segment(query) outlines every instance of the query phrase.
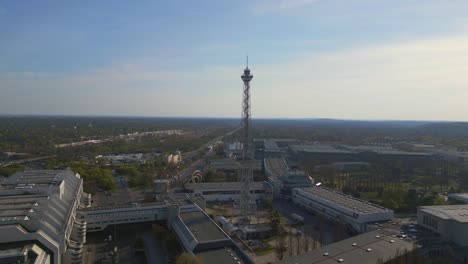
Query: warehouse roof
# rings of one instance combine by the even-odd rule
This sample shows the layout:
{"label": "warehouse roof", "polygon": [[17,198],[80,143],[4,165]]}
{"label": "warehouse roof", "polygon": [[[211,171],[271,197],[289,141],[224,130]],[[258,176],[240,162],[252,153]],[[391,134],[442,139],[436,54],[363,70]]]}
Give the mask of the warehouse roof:
{"label": "warehouse roof", "polygon": [[[242,188],[243,184],[244,183],[238,182],[208,182],[206,183],[187,183],[183,186],[188,190],[238,190]],[[255,182],[251,183],[251,189],[262,189],[263,187],[263,182]]]}
{"label": "warehouse roof", "polygon": [[209,250],[197,253],[196,256],[200,258],[205,262],[202,263],[209,264],[216,264],[220,263],[227,264],[241,264],[246,263],[240,255],[238,251],[231,247],[227,247],[229,248],[222,248]]}
{"label": "warehouse roof", "polygon": [[346,148],[337,147],[332,145],[311,144],[302,144],[300,145],[292,145],[290,146],[293,151],[296,152],[318,153],[325,153],[344,154],[349,154],[356,153]]}
{"label": "warehouse roof", "polygon": [[288,167],[285,162],[286,161],[282,158],[269,158],[265,159],[265,166],[266,170],[269,175],[269,176],[277,178],[287,173],[288,169]]}
{"label": "warehouse roof", "polygon": [[378,263],[379,259],[385,261],[405,252],[406,251],[413,251],[413,243],[408,241],[392,237],[391,234],[383,231],[375,231],[363,234],[328,245],[316,250],[311,251],[299,256],[289,257],[277,263],[280,264],[309,264],[318,263],[323,264],[338,263],[341,258],[343,263],[349,263],[372,264]]}
{"label": "warehouse roof", "polygon": [[[56,236],[63,233],[71,209],[76,199],[82,181],[78,175],[68,170],[53,171],[45,170],[39,170],[16,173],[0,183],[0,225],[20,224],[26,229],[33,233],[36,229],[48,230],[50,236]],[[27,188],[21,188],[25,186],[30,186]]]}
{"label": "warehouse roof", "polygon": [[299,191],[302,191],[313,197],[314,199],[321,200],[329,201],[337,205],[348,209],[356,213],[362,214],[386,212],[391,210],[371,203],[363,200],[358,199],[349,195],[330,189],[323,187],[308,187],[304,188],[298,188]]}
{"label": "warehouse roof", "polygon": [[452,205],[430,206],[424,206],[418,207],[418,211],[422,211],[440,218],[443,219],[451,219],[459,222],[468,223],[468,204],[464,204],[462,205]]}
{"label": "warehouse roof", "polygon": [[188,228],[195,238],[199,243],[207,242],[217,240],[229,239],[225,233],[204,213],[200,211],[181,213],[180,217],[183,222]]}

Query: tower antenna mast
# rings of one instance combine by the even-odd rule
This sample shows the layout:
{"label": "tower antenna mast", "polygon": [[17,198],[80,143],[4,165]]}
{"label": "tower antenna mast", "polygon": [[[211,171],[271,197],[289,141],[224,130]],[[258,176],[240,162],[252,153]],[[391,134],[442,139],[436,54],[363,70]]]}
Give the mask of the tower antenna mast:
{"label": "tower antenna mast", "polygon": [[246,67],[241,78],[244,84],[243,89],[242,114],[241,123],[241,132],[242,148],[241,165],[239,173],[239,180],[242,184],[240,199],[240,204],[242,220],[250,222],[250,217],[256,214],[256,204],[254,195],[252,192],[251,187],[254,181],[253,176],[253,154],[251,132],[251,109],[250,86],[250,81],[254,78],[248,67],[248,54],[246,57]]}

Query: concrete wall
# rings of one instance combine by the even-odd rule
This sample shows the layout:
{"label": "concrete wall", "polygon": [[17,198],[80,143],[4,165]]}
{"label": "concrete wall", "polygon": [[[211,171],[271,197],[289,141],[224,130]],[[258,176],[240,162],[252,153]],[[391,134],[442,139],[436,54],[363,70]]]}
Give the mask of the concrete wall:
{"label": "concrete wall", "polygon": [[123,224],[143,222],[162,221],[166,220],[168,216],[168,210],[166,205],[159,205],[161,206],[139,207],[125,208],[121,208],[101,210],[91,211],[86,214],[85,219],[87,223],[87,228],[88,232],[100,231],[106,228],[107,226],[115,224]]}
{"label": "concrete wall", "polygon": [[[442,238],[448,241],[452,241],[460,246],[464,247],[468,246],[468,222],[459,222],[452,219],[443,219],[431,214],[418,210],[417,215],[417,221],[418,225],[422,226],[437,233],[441,235]],[[426,221],[424,221],[424,217],[426,217]]]}

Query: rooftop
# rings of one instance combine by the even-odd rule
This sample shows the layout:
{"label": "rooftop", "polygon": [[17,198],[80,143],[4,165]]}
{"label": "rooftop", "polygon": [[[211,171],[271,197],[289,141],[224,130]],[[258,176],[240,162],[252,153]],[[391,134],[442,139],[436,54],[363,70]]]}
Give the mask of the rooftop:
{"label": "rooftop", "polygon": [[380,231],[374,231],[363,234],[328,245],[316,250],[311,251],[300,256],[290,257],[276,263],[279,264],[309,264],[318,263],[322,264],[337,263],[339,259],[343,259],[343,263],[375,264],[381,259],[385,261],[394,257],[398,253],[402,254],[406,251],[413,251],[413,244],[410,242],[396,238],[391,237],[391,235]]}
{"label": "rooftop", "polygon": [[332,202],[332,203],[345,208],[359,214],[363,214],[376,213],[387,212],[391,210],[368,202],[363,200],[358,199],[349,195],[323,187],[307,187],[305,188],[298,188],[298,190],[305,192],[311,196],[318,200],[324,200]]}
{"label": "rooftop", "polygon": [[275,140],[271,139],[265,139],[264,142],[265,151],[270,152],[280,152],[281,150],[277,144]]}
{"label": "rooftop", "polygon": [[[236,160],[230,159],[223,159],[221,160],[217,160],[210,162],[209,166],[212,168],[217,169],[238,169],[240,168],[242,164],[241,165],[242,162]],[[256,160],[251,160],[250,162],[250,166],[255,169],[261,169],[262,165],[260,161]]]}
{"label": "rooftop", "polygon": [[466,202],[467,200],[468,202],[468,193],[455,193],[453,194],[449,194],[448,197],[450,198],[462,200]]}
{"label": "rooftop", "polygon": [[282,176],[283,175],[288,172],[288,167],[283,158],[269,158],[265,159],[265,167],[269,173],[270,174],[269,176],[277,178]]}
{"label": "rooftop", "polygon": [[458,221],[456,222],[468,223],[468,204],[464,204],[462,205],[452,205],[430,206],[424,206],[418,207],[418,211],[426,212],[427,213],[433,215],[442,219],[453,220]]}
{"label": "rooftop", "polygon": [[377,154],[384,155],[397,155],[420,156],[430,156],[430,153],[420,152],[412,152],[399,150],[388,146],[380,146],[360,145],[356,146],[340,145],[318,144],[302,144],[298,145],[292,145],[291,149],[296,152],[320,153],[349,154],[356,154],[362,152],[373,152]]}
{"label": "rooftop", "polygon": [[[232,190],[237,190],[241,188],[243,183],[239,182],[209,182],[205,183],[185,183],[184,187],[189,190],[196,190],[200,189],[205,190],[217,190],[221,189]],[[250,185],[252,189],[263,189],[263,182],[254,182]]]}
{"label": "rooftop", "polygon": [[[61,170],[57,171],[49,170],[36,170],[17,173],[11,176],[0,183],[0,225],[21,224],[27,231],[34,232],[39,229],[47,230],[49,236],[57,236],[63,233],[71,209],[76,199],[81,186],[81,178],[70,170]],[[29,188],[21,188],[25,186],[29,186]]]}
{"label": "rooftop", "polygon": [[346,148],[342,148],[331,145],[311,144],[302,144],[300,145],[291,145],[291,149],[295,152],[319,153],[325,153],[346,154],[351,154],[356,153]]}
{"label": "rooftop", "polygon": [[180,213],[180,217],[185,225],[186,225],[195,238],[200,243],[212,241],[217,240],[223,240],[228,238],[222,230],[204,213],[200,211],[190,212]]}
{"label": "rooftop", "polygon": [[45,188],[49,187],[58,186],[63,182],[64,177],[62,173],[64,171],[44,170],[37,170],[35,171],[27,171],[19,173],[14,174],[0,182],[0,191],[5,190],[17,190],[21,192],[21,190],[31,189]]}
{"label": "rooftop", "polygon": [[245,263],[241,258],[239,255],[237,251],[232,248],[221,248],[219,249],[215,249],[201,252],[196,254],[196,256],[197,256],[203,260],[205,264],[216,264],[220,263],[227,264],[240,264]]}

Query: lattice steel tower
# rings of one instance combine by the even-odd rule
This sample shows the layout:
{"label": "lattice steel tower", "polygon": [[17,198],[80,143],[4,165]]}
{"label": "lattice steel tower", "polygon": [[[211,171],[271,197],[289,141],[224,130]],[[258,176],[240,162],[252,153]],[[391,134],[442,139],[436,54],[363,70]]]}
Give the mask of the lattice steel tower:
{"label": "lattice steel tower", "polygon": [[239,179],[242,184],[240,202],[240,206],[242,217],[244,221],[250,221],[250,217],[254,215],[256,211],[256,204],[254,194],[251,193],[251,186],[254,182],[253,177],[253,168],[252,164],[253,158],[253,152],[251,134],[251,114],[250,81],[254,78],[248,67],[248,56],[247,61],[246,68],[244,69],[244,73],[241,77],[244,83],[243,90],[242,113],[241,126],[242,156],[241,167],[239,173]]}

